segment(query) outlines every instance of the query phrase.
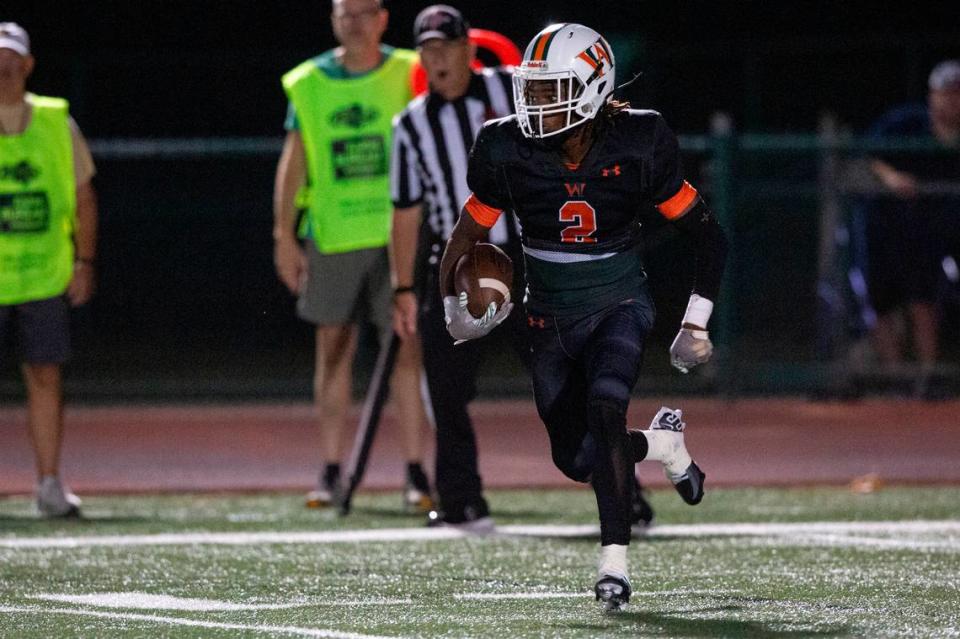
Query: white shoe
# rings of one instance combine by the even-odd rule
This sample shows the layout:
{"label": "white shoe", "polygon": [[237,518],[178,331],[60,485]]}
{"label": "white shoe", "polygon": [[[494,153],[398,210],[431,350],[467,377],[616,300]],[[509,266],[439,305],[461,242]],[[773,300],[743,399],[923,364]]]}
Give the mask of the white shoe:
{"label": "white shoe", "polygon": [[685,446],[684,439],[685,424],[682,420],[682,411],[662,406],[651,422],[650,429],[657,437],[657,444],[660,460],[663,465],[665,474],[685,502],[691,505],[696,505],[702,500],[704,492],[703,485],[706,476],[691,458]]}
{"label": "white shoe", "polygon": [[322,480],[315,489],[308,492],[305,501],[305,507],[313,509],[321,509],[339,505],[343,499],[344,493],[344,489],[339,478],[330,484]]}
{"label": "white shoe", "polygon": [[54,476],[45,476],[39,482],[36,491],[36,505],[41,516],[51,518],[64,518],[79,517],[81,501],[78,497],[63,486],[58,477]]}

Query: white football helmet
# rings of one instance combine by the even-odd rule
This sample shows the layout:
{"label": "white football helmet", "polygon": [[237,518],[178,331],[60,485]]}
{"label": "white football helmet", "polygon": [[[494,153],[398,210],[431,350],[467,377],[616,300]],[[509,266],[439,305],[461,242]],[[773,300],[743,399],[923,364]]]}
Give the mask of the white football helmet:
{"label": "white football helmet", "polygon": [[[544,138],[564,132],[597,116],[615,88],[615,65],[613,53],[609,44],[598,32],[579,24],[564,23],[549,26],[536,35],[527,47],[521,64],[514,71],[514,99],[516,111],[522,132],[527,138]],[[544,119],[559,115],[565,116],[558,129],[544,130]],[[548,84],[531,84],[544,81],[553,83],[552,87]]]}

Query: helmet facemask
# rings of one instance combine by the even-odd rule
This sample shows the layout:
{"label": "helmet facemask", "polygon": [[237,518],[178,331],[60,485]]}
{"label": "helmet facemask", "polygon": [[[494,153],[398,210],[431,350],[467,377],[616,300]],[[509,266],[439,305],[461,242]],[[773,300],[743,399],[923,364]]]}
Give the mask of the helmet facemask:
{"label": "helmet facemask", "polygon": [[[570,70],[551,73],[531,72],[522,67],[516,70],[513,78],[515,103],[518,118],[522,131],[526,137],[543,138],[554,136],[580,125],[596,113],[591,114],[592,106],[582,100],[584,85]],[[559,126],[548,130],[545,126],[545,120],[560,115]]]}
{"label": "helmet facemask", "polygon": [[612,93],[615,75],[613,55],[608,43],[594,30],[575,24],[556,24],[546,28],[536,35],[528,46],[522,63],[514,71],[514,101],[520,128],[525,137],[538,139],[552,137],[570,130],[597,116]]}

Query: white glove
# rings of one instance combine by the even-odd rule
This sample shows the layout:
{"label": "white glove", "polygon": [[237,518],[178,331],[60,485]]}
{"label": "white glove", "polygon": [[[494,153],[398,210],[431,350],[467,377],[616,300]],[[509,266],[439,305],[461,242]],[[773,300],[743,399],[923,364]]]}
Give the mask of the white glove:
{"label": "white glove", "polygon": [[496,302],[491,302],[483,315],[479,318],[474,318],[467,309],[468,300],[466,292],[462,292],[459,297],[451,296],[445,296],[443,300],[446,327],[451,336],[456,340],[455,344],[485,336],[508,317],[514,305],[508,301],[498,309]]}
{"label": "white glove", "polygon": [[713,346],[709,338],[708,331],[681,328],[670,348],[671,364],[682,373],[688,373],[690,368],[708,361],[713,351]]}

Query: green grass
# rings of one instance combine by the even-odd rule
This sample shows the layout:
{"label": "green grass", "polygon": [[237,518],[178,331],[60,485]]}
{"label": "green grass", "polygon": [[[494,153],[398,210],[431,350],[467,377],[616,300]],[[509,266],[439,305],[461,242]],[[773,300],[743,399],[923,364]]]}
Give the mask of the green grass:
{"label": "green grass", "polygon": [[[683,505],[672,491],[652,493],[660,529],[631,545],[631,577],[636,593],[627,612],[613,615],[601,612],[590,596],[598,547],[596,537],[523,536],[332,543],[180,544],[43,546],[49,539],[214,532],[233,533],[305,532],[421,528],[421,519],[399,514],[399,494],[358,495],[351,517],[302,509],[299,494],[90,497],[84,500],[86,521],[50,522],[35,520],[28,498],[0,499],[0,637],[251,637],[330,636],[349,633],[402,637],[574,637],[629,636],[686,637],[960,637],[960,506],[955,487],[890,488],[865,496],[838,489],[759,489],[713,490],[697,509]],[[492,492],[490,498],[499,525],[595,524],[594,496],[585,490]],[[741,535],[699,530],[689,525],[756,522],[909,521],[954,521],[936,530],[869,529]],[[251,605],[289,605],[285,608],[207,611],[117,607],[45,599],[40,596],[132,592]],[[462,599],[462,595],[511,596],[506,599]],[[32,547],[11,547],[12,542],[33,539]]]}

